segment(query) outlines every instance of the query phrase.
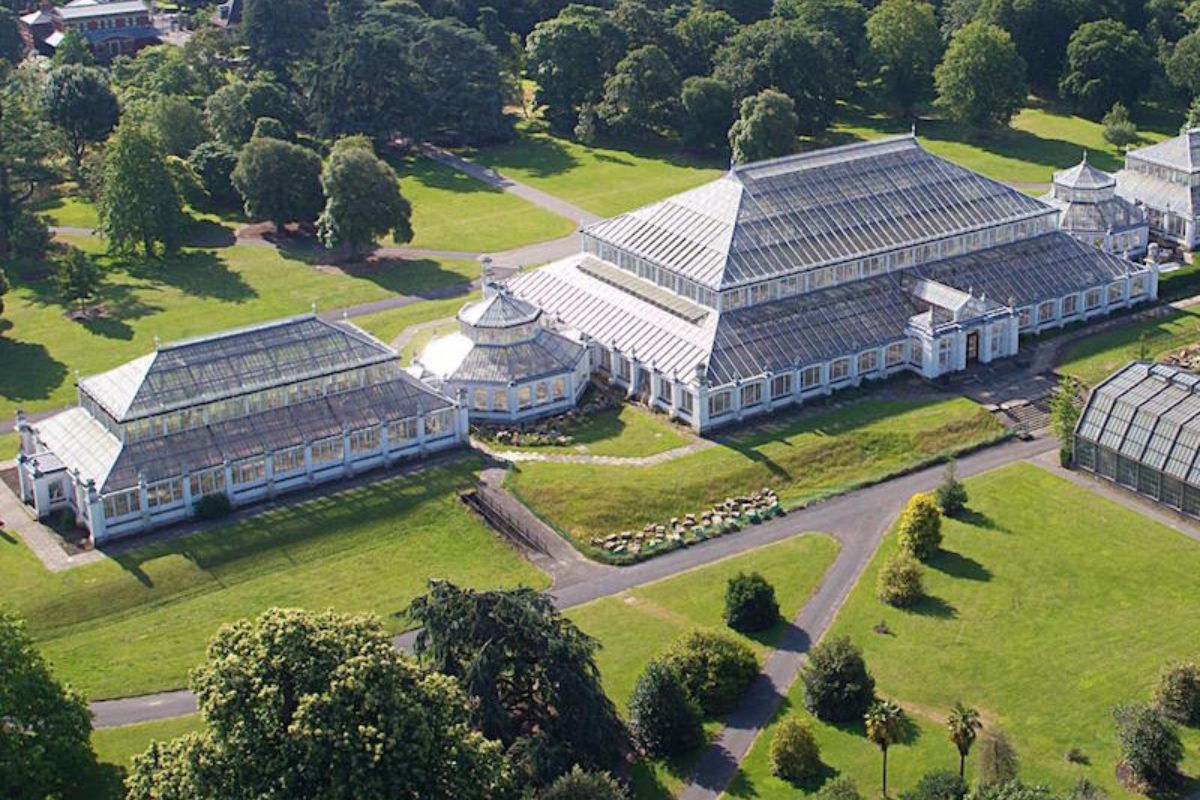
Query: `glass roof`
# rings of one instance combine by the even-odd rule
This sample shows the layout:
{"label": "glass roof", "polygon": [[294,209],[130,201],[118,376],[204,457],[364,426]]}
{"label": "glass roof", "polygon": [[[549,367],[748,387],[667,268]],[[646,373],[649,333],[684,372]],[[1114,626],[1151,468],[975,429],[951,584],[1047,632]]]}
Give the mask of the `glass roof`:
{"label": "glass roof", "polygon": [[1194,375],[1170,366],[1133,362],[1096,387],[1088,401],[1077,428],[1077,436],[1118,452],[1123,456],[1193,485],[1200,485],[1200,380]]}
{"label": "glass roof", "polygon": [[116,369],[81,381],[81,387],[120,422],[248,392],[395,359],[394,351],[348,322],[329,322],[313,315],[280,321],[170,345]]}

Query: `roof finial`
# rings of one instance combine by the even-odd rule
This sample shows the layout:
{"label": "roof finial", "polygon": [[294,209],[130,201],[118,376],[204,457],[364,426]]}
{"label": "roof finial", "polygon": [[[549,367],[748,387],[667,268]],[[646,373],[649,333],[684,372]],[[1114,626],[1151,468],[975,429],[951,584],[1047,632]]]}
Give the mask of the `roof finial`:
{"label": "roof finial", "polygon": [[160,339],[159,337],[156,333],[154,336],[154,341],[155,349],[158,350],[160,346]]}
{"label": "roof finial", "polygon": [[1082,162],[1083,164],[1087,164],[1088,160],[1088,150],[1085,148],[1083,151],[1083,157]]}
{"label": "roof finial", "polygon": [[312,314],[315,315],[317,312],[317,304],[315,300],[310,303],[310,309]]}
{"label": "roof finial", "polygon": [[915,116],[911,122],[911,128],[910,133],[913,138],[916,138],[917,134],[917,124]]}

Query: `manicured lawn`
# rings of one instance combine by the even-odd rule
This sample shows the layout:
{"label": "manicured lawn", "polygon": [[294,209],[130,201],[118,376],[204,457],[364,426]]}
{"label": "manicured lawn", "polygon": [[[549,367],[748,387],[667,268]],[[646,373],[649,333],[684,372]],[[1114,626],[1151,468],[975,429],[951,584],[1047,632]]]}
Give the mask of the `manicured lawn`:
{"label": "manicured lawn", "polygon": [[595,413],[577,426],[567,429],[575,442],[569,446],[552,445],[531,447],[509,447],[497,444],[497,448],[539,453],[596,455],[600,456],[645,457],[687,445],[691,440],[676,426],[665,418],[633,405],[623,405],[618,408]]}
{"label": "manicured lawn", "polygon": [[18,448],[18,441],[16,433],[10,433],[6,434],[0,434],[0,461],[11,459],[16,457]]}
{"label": "manicured lawn", "polygon": [[[566,614],[603,645],[597,657],[605,689],[623,715],[627,713],[628,701],[635,682],[647,663],[665,650],[680,635],[697,628],[719,629],[745,640],[764,658],[784,630],[784,623],[751,638],[738,635],[725,626],[722,619],[725,586],[729,578],[742,571],[758,571],[775,586],[783,618],[792,619],[815,590],[839,549],[835,540],[822,534],[805,534],[648,585],[569,610]],[[671,761],[638,761],[631,770],[636,797],[640,799],[673,797],[690,773],[699,751]],[[706,720],[706,729],[711,736],[720,728],[717,720]]]}
{"label": "manicured lawn", "polygon": [[482,149],[473,153],[470,158],[511,178],[528,184],[602,216],[612,216],[669,196],[712,180],[721,174],[720,165],[687,158],[668,148],[616,149],[609,147],[590,147],[523,126],[522,134],[513,143]]}
{"label": "manicured lawn", "polygon": [[185,686],[187,671],[202,659],[206,644],[221,623],[251,616],[273,605],[379,613],[390,630],[402,630],[406,623],[395,615],[423,590],[428,577],[443,577],[474,586],[548,585],[547,579],[462,508],[454,493],[472,481],[473,458],[298,504],[281,507],[244,521],[172,542],[153,545],[109,561],[51,575],[23,545],[0,538],[0,601],[25,616],[38,644],[61,675],[94,699],[135,694]]}
{"label": "manicured lawn", "polygon": [[200,729],[201,721],[198,714],[188,714],[180,716],[120,727],[94,730],[91,737],[92,744],[99,761],[128,769],[133,756],[143,754],[153,741],[167,741],[189,732]]}
{"label": "manicured lawn", "polygon": [[390,160],[401,179],[401,191],[413,208],[414,239],[407,246],[445,250],[477,252],[495,252],[565,236],[575,228],[577,221],[560,217],[520,198],[490,186],[425,157],[411,156],[403,159],[397,158]]}
{"label": "manicured lawn", "polygon": [[1058,369],[1060,373],[1075,376],[1087,386],[1093,386],[1117,369],[1130,361],[1144,357],[1153,360],[1165,354],[1200,341],[1200,311],[1193,308],[1172,312],[1161,318],[1148,320],[1090,336],[1068,345]]}
{"label": "manicured lawn", "polygon": [[[1096,122],[1045,106],[1036,102],[1019,113],[1009,129],[982,135],[950,122],[935,118],[922,119],[917,124],[917,133],[923,146],[931,152],[996,179],[1017,184],[1050,184],[1054,171],[1078,164],[1084,149],[1088,150],[1090,162],[1103,170],[1114,171],[1123,167],[1123,159],[1118,150],[1103,140],[1103,126]],[[892,113],[846,106],[836,119],[831,131],[817,146],[907,133],[911,127]],[[1153,125],[1140,130],[1144,145],[1174,135],[1177,131]]]}
{"label": "manicured lawn", "polygon": [[[1200,544],[1089,491],[1028,464],[1018,464],[968,480],[971,514],[963,521],[946,521],[943,551],[924,572],[929,599],[908,613],[884,606],[874,598],[874,575],[895,541],[888,538],[838,617],[831,635],[847,634],[862,647],[881,694],[897,700],[918,719],[920,735],[911,749],[892,751],[893,787],[904,791],[927,769],[956,767],[957,755],[941,727],[945,712],[958,700],[979,708],[987,725],[1006,729],[1021,756],[1022,778],[1065,792],[1082,776],[1123,797],[1114,775],[1117,752],[1110,713],[1119,702],[1148,700],[1158,671],[1170,660],[1195,657],[1200,625],[1195,610],[1195,576],[1200,566]],[[821,725],[816,728],[828,766],[853,778],[868,798],[878,791],[878,755],[857,731],[842,732]],[[767,733],[757,742],[738,785],[743,797],[795,797],[796,792],[766,773]],[[1186,730],[1184,773],[1194,776],[1200,769],[1200,731]],[[1071,764],[1064,757],[1070,748],[1078,748],[1090,763]],[[873,632],[882,619],[891,634]],[[796,705],[803,697],[795,686],[790,697]]]}
{"label": "manicured lawn", "polygon": [[[44,264],[7,267],[11,286],[0,330],[0,418],[11,418],[17,407],[35,410],[65,405],[74,401],[73,373],[94,374],[151,351],[156,337],[165,342],[281,317],[307,313],[314,302],[323,310],[385,298],[396,292],[418,292],[436,286],[461,283],[478,273],[472,262],[401,262],[351,274],[325,272],[267,246],[239,245],[220,248],[194,248],[162,261],[100,259],[109,269],[100,301],[108,316],[82,324],[68,319],[53,287],[52,270]],[[62,237],[71,243],[96,252],[102,244],[92,237]]]}
{"label": "manicured lawn", "polygon": [[354,323],[384,341],[390,343],[406,328],[413,325],[440,320],[445,320],[448,329],[453,318],[464,305],[479,299],[479,292],[468,295],[445,299],[425,301],[354,318]]}
{"label": "manicured lawn", "polygon": [[593,536],[638,529],[648,522],[665,523],[670,517],[699,512],[728,496],[770,486],[787,506],[851,488],[998,437],[1004,430],[976,404],[961,398],[938,400],[909,398],[885,400],[866,397],[821,411],[771,422],[742,433],[719,438],[719,446],[651,467],[627,467],[523,462],[512,469],[510,484],[535,511],[583,544]]}
{"label": "manicured lawn", "polygon": [[33,208],[35,212],[45,215],[52,226],[73,227],[95,229],[99,225],[98,212],[94,204],[82,197],[67,195],[62,195],[49,198],[36,204]]}

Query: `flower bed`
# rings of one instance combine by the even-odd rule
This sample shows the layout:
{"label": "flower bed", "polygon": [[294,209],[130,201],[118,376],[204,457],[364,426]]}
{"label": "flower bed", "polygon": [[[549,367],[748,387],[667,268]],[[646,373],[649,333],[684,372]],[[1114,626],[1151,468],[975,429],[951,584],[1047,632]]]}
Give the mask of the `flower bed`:
{"label": "flower bed", "polygon": [[648,523],[639,531],[625,531],[591,539],[591,545],[601,551],[607,560],[619,563],[633,562],[740,530],[748,524],[756,524],[784,513],[775,490],[765,488],[749,495],[730,497],[698,515],[692,514],[671,518],[667,524]]}

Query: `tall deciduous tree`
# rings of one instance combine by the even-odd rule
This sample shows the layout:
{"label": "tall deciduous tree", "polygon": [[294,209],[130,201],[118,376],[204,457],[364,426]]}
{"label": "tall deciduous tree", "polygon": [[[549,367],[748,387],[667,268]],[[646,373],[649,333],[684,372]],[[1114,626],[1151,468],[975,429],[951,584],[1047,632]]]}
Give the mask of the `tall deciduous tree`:
{"label": "tall deciduous tree", "polygon": [[248,82],[238,81],[225,85],[212,94],[205,103],[205,118],[209,127],[218,139],[234,146],[239,146],[250,138],[255,122],[262,117],[271,117],[294,129],[299,123],[299,114],[294,102],[286,88],[268,76],[260,75]]}
{"label": "tall deciduous tree", "polygon": [[682,76],[706,76],[711,73],[716,52],[737,30],[739,26],[736,20],[724,11],[707,9],[701,6],[693,6],[689,13],[675,24],[673,31],[677,46],[671,57]]}
{"label": "tall deciduous tree", "polygon": [[949,713],[946,723],[949,738],[956,748],[960,756],[960,765],[959,778],[965,778],[965,762],[978,733],[983,727],[979,712],[975,709],[965,706],[960,702],[956,702]]}
{"label": "tall deciduous tree", "polygon": [[793,19],[811,28],[829,32],[842,44],[850,63],[857,67],[862,65],[867,55],[866,25],[867,12],[859,0],[780,0],[775,5],[774,14],[782,18]]}
{"label": "tall deciduous tree", "polygon": [[1106,16],[1102,5],[1091,0],[981,0],[975,20],[1000,26],[1010,33],[1017,50],[1026,63],[1030,83],[1041,92],[1054,92],[1063,67],[1067,43],[1072,32],[1083,22]]}
{"label": "tall deciduous tree", "polygon": [[348,246],[353,254],[390,232],[395,243],[404,243],[412,239],[411,206],[401,195],[397,178],[391,167],[376,156],[369,141],[362,136],[340,140],[334,147],[323,169],[321,183],[327,201],[318,221],[318,233],[323,244],[329,248]]}
{"label": "tall deciduous tree", "polygon": [[87,145],[101,141],[115,128],[120,112],[116,97],[108,86],[105,76],[96,68],[72,64],[56,67],[48,75],[45,92],[46,113],[49,120],[61,133],[66,145],[67,152],[76,170],[80,168]]}
{"label": "tall deciduous tree", "polygon": [[75,28],[68,28],[56,48],[51,62],[56,66],[75,64],[85,66],[95,66],[95,58],[86,40],[80,31]]}
{"label": "tall deciduous tree", "polygon": [[8,8],[0,7],[0,58],[12,65],[16,64],[25,56],[25,44],[21,32],[21,24],[16,14]]}
{"label": "tall deciduous tree", "polygon": [[882,795],[888,797],[888,752],[891,745],[900,741],[903,737],[905,724],[903,711],[899,706],[888,700],[878,700],[870,706],[864,716],[864,720],[867,738],[880,749],[882,756]]}
{"label": "tall deciduous tree", "polygon": [[53,172],[47,167],[48,143],[53,134],[41,111],[43,99],[41,75],[33,66],[25,66],[14,70],[6,62],[0,61],[0,257],[11,255],[14,250],[14,238],[27,212],[26,207],[38,186],[53,179]]}
{"label": "tall deciduous tree", "polygon": [[770,14],[773,6],[773,0],[702,0],[702,6],[709,9],[724,11],[732,16],[743,24],[750,24],[765,18]]}
{"label": "tall deciduous tree", "polygon": [[1003,28],[980,22],[972,22],[954,34],[943,60],[935,70],[938,106],[951,118],[979,129],[1006,127],[1022,105],[1026,96],[1025,65],[1009,35]]}
{"label": "tall deciduous tree", "polygon": [[539,23],[527,38],[526,49],[528,72],[537,84],[534,100],[535,106],[544,106],[545,117],[559,130],[571,130],[583,109],[599,100],[603,90],[605,76],[622,56],[621,47],[623,40],[619,31],[603,9],[571,5],[553,19]]}
{"label": "tall deciduous tree", "polygon": [[734,161],[740,164],[749,163],[790,154],[795,151],[798,122],[793,99],[782,93],[769,88],[754,96],[745,98],[741,104],[739,118],[729,130],[729,141]]}
{"label": "tall deciduous tree", "polygon": [[439,581],[431,582],[429,593],[413,601],[408,615],[423,627],[416,640],[416,652],[442,673],[458,678],[472,701],[474,721],[486,736],[501,741],[528,782],[542,786],[578,763],[587,769],[613,769],[620,761],[625,749],[625,731],[613,705],[603,692],[595,659],[598,644],[555,610],[549,598],[528,588],[479,592]]}
{"label": "tall deciduous tree", "polygon": [[941,55],[942,43],[933,7],[922,0],[885,0],[871,14],[866,24],[866,30],[871,60],[877,69],[886,93],[906,117],[911,117],[915,106],[932,98],[933,70]]}
{"label": "tall deciduous tree", "polygon": [[[0,611],[0,784],[9,800],[42,800],[46,798],[83,796],[91,781],[95,781],[95,759],[90,746],[91,716],[84,699],[56,680],[20,621],[8,612]],[[0,276],[0,290],[5,287]]]}
{"label": "tall deciduous tree", "polygon": [[270,220],[278,227],[291,222],[312,223],[321,211],[323,199],[320,181],[321,161],[315,153],[299,145],[270,138],[258,138],[250,141],[240,151],[237,164],[231,175],[231,181],[243,199],[246,214],[252,218]]}
{"label": "tall deciduous tree", "polygon": [[739,100],[770,88],[783,92],[794,101],[799,133],[818,134],[827,127],[835,111],[838,98],[847,87],[848,70],[842,49],[832,34],[808,28],[796,22],[771,19],[741,29],[718,51],[715,61],[714,77],[726,82]]}
{"label": "tall deciduous tree", "polygon": [[1116,102],[1121,101],[1128,109],[1135,106],[1154,66],[1149,48],[1137,33],[1116,20],[1106,19],[1083,24],[1070,37],[1065,71],[1059,83],[1060,93],[1082,113],[1097,120]]}
{"label": "tall deciduous tree", "polygon": [[1171,83],[1187,92],[1194,97],[1200,94],[1200,30],[1194,30],[1178,41],[1174,46],[1165,64],[1166,73]]}
{"label": "tall deciduous tree", "polygon": [[320,0],[249,0],[245,5],[240,31],[250,59],[255,66],[284,75],[293,64],[307,55],[316,37],[328,22],[326,4]]}
{"label": "tall deciduous tree", "polygon": [[140,246],[147,256],[153,255],[160,244],[170,251],[177,244],[183,223],[180,197],[164,161],[164,156],[153,134],[136,123],[128,122],[118,127],[106,148],[103,175],[103,187],[99,204],[101,230],[111,249],[118,252],[129,252]]}
{"label": "tall deciduous tree", "polygon": [[680,89],[679,75],[665,52],[659,46],[649,45],[633,51],[619,62],[613,74],[606,80],[603,100],[599,107],[600,116],[610,127],[634,134],[644,134],[656,132],[672,125],[675,120]]}
{"label": "tall deciduous tree", "polygon": [[684,143],[689,147],[698,149],[715,150],[727,147],[729,130],[734,121],[735,111],[732,91],[726,83],[713,78],[694,76],[684,81],[681,94],[682,118],[681,126]]}
{"label": "tall deciduous tree", "polygon": [[201,143],[208,140],[210,136],[201,113],[187,98],[177,95],[162,95],[155,99],[148,108],[148,120],[155,132],[164,151],[169,154],[185,158]]}
{"label": "tall deciduous tree", "polygon": [[75,247],[69,247],[58,261],[56,276],[56,284],[62,300],[69,304],[77,304],[81,312],[86,311],[88,303],[96,298],[102,286],[103,274],[96,262],[87,254]]}
{"label": "tall deciduous tree", "polygon": [[167,743],[155,743],[135,761],[127,783],[129,800],[198,800],[209,797],[254,798],[273,800],[302,797],[351,798],[358,800],[481,800],[514,796],[500,748],[469,728],[467,702],[452,678],[423,671],[417,663],[397,652],[376,618],[273,609],[256,619],[224,626],[209,646],[206,661],[193,674],[192,683],[203,722],[202,730]]}

